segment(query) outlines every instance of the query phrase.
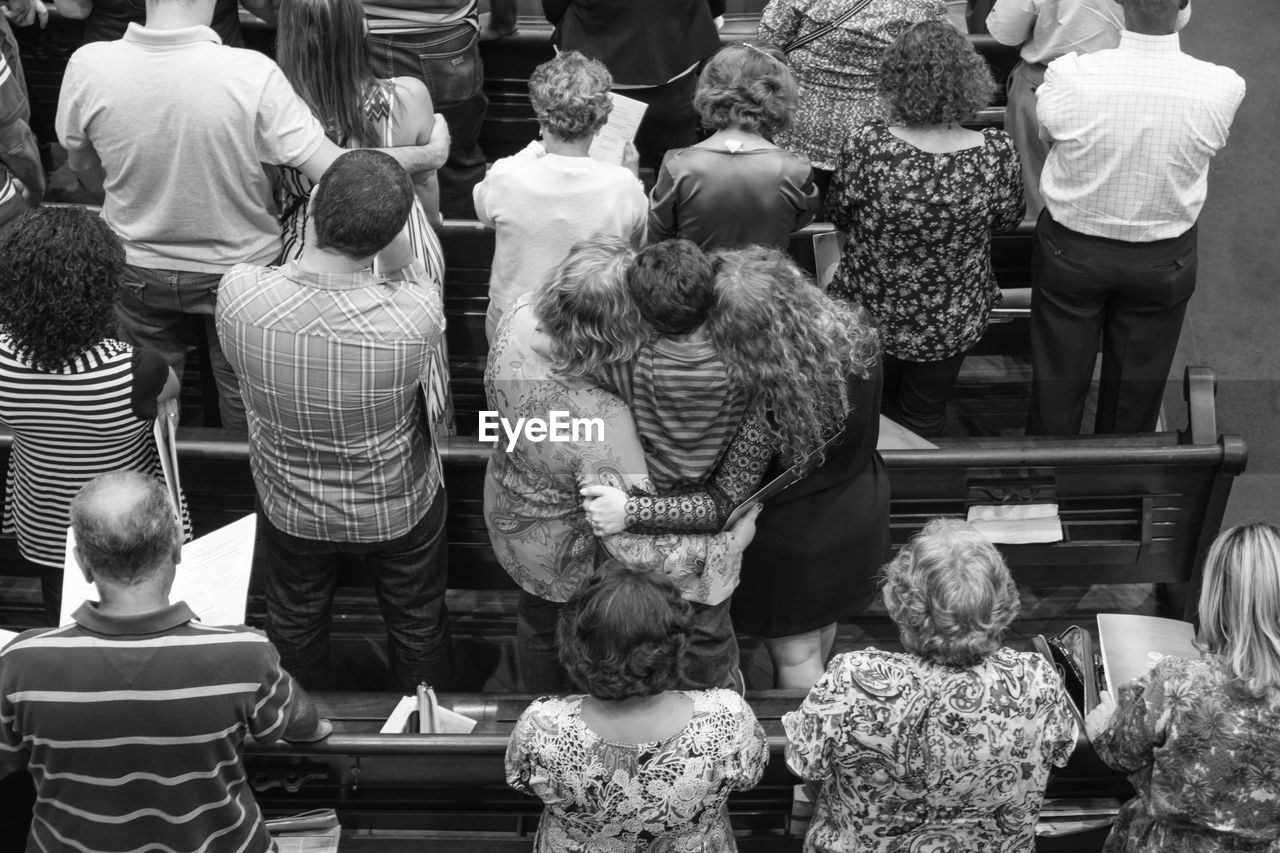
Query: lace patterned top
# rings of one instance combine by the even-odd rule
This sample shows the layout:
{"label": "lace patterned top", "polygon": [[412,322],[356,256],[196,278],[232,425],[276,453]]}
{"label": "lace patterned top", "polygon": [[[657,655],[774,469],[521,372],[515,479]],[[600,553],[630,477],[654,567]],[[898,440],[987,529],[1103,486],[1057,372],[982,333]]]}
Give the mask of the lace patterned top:
{"label": "lace patterned top", "polygon": [[1161,660],[1148,675],[1119,688],[1116,713],[1108,729],[1093,742],[1097,755],[1112,767],[1127,772],[1138,796],[1122,807],[1103,851],[1140,853],[1217,853],[1221,851],[1274,851],[1280,849],[1280,694],[1254,699],[1230,688],[1226,672],[1216,660],[1169,659]]}
{"label": "lace patterned top", "polygon": [[1002,298],[990,261],[991,232],[1011,229],[1020,222],[1024,211],[1020,162],[1010,137],[998,128],[984,128],[982,145],[947,153],[928,153],[893,135],[887,127],[879,123],[856,130],[841,153],[832,182],[826,210],[829,221],[850,235],[829,291],[832,295],[860,302],[878,319],[883,351],[899,359],[921,362],[942,360],[968,350],[986,331],[989,311]]}
{"label": "lace patterned top", "polygon": [[1056,672],[1042,656],[1003,648],[972,668],[952,668],[931,664],[909,654],[869,650],[836,656],[799,709],[784,716],[788,766],[798,775],[821,786],[805,845],[805,851],[968,851],[1032,853],[1035,827],[1050,767],[1064,766],[1077,741],[1077,719]]}
{"label": "lace patterned top", "polygon": [[595,734],[581,719],[582,696],[537,699],[521,716],[511,737],[506,757],[507,781],[514,788],[541,798],[545,805],[534,845],[535,853],[726,853],[737,850],[725,805],[730,791],[750,789],[757,784],[769,759],[764,733],[747,703],[734,692],[716,689],[686,693],[694,706],[691,720],[679,733],[663,741],[634,744],[614,743]]}
{"label": "lace patterned top", "polygon": [[[653,491],[642,448],[631,413],[620,399],[586,380],[554,373],[553,365],[530,346],[535,324],[530,294],[524,294],[505,313],[490,351],[484,380],[487,398],[499,417],[513,427],[522,418],[564,418],[565,432],[555,440],[509,440],[497,423],[491,425],[495,446],[485,474],[484,515],[495,554],[508,573],[525,591],[549,601],[566,602],[594,570],[597,543],[581,503],[580,488],[594,482],[643,493]],[[732,547],[732,534],[644,536],[625,532],[602,541],[609,554],[627,565],[659,570],[671,577],[688,600],[708,604],[724,602],[738,583],[741,554]]]}

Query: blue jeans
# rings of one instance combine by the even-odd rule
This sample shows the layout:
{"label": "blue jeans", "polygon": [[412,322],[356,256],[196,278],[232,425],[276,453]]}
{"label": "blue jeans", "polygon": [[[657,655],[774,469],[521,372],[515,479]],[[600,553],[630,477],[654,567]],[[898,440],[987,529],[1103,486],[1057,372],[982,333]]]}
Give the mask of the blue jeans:
{"label": "blue jeans", "polygon": [[377,77],[409,76],[421,79],[427,86],[437,111],[444,116],[451,134],[451,145],[447,163],[438,171],[442,214],[452,218],[476,218],[471,189],[484,178],[486,159],[478,142],[488,102],[483,92],[483,70],[479,50],[478,32],[472,24],[466,22],[449,27],[432,30],[424,29],[409,33],[369,34],[366,39],[372,68]]}
{"label": "blue jeans", "polygon": [[188,347],[207,345],[207,357],[217,386],[221,424],[225,428],[243,430],[247,428],[246,414],[237,379],[222,350],[215,326],[216,298],[222,274],[146,268],[125,264],[115,304],[119,336],[128,343],[153,349],[159,353],[181,379]]}
{"label": "blue jeans", "polygon": [[386,542],[368,543],[326,542],[295,537],[276,529],[259,509],[256,557],[266,576],[267,635],[279,652],[282,664],[307,690],[335,689],[330,644],[331,611],[338,571],[345,558],[358,557],[372,577],[376,596],[386,626],[391,687],[410,695],[421,681],[446,690],[453,686],[453,669],[445,594],[447,589],[447,554],[444,529],[446,498],[441,488],[423,518],[408,533]]}

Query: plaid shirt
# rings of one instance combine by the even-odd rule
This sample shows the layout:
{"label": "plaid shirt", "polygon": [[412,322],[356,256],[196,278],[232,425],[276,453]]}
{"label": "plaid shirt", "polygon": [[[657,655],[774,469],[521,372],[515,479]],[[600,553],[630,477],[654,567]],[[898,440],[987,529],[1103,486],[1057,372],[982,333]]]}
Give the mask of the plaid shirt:
{"label": "plaid shirt", "polygon": [[418,400],[431,349],[445,327],[440,300],[417,262],[403,272],[403,280],[386,280],[365,269],[351,274],[321,274],[302,271],[294,261],[281,267],[235,266],[221,279],[216,324],[227,357],[239,377],[248,413],[251,463],[259,497],[269,521],[283,532],[305,539],[341,542],[381,542],[406,534],[425,515],[442,482],[438,459],[431,446]]}

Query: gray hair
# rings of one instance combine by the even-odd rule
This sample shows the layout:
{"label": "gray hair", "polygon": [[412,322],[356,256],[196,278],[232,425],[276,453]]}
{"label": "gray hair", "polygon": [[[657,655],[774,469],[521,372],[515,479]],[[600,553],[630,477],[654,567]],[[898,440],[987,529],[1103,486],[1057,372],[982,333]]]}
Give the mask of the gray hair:
{"label": "gray hair", "polygon": [[82,564],[97,578],[120,585],[131,585],[144,580],[170,560],[180,535],[166,489],[157,479],[133,471],[116,471],[97,476],[80,489],[70,507],[71,524]]}

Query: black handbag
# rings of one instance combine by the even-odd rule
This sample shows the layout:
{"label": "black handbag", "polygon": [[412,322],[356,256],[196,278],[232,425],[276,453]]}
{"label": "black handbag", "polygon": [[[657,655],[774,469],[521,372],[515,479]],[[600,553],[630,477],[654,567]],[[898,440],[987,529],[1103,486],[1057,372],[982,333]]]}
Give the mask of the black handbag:
{"label": "black handbag", "polygon": [[1065,689],[1082,719],[1099,703],[1099,683],[1105,683],[1102,673],[1102,665],[1091,635],[1083,628],[1072,625],[1056,636],[1047,638],[1043,635],[1036,635],[1032,640],[1034,648],[1051,663],[1060,675]]}

